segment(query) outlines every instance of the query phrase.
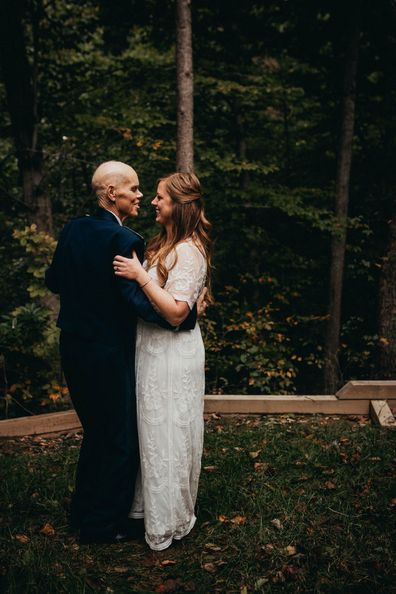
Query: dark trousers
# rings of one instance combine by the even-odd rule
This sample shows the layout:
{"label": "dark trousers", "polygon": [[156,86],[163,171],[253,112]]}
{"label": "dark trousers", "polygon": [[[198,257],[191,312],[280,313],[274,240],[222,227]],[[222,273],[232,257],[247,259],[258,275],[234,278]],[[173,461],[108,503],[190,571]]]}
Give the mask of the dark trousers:
{"label": "dark trousers", "polygon": [[136,416],[136,406],[134,364],[134,342],[126,338],[116,345],[110,345],[99,342],[85,340],[62,331],[60,341],[60,349],[63,369],[73,404],[83,427],[84,433],[77,469],[75,491],[71,512],[73,524],[78,524],[82,530],[93,533],[117,530],[126,519],[131,505],[139,462],[139,455]]}

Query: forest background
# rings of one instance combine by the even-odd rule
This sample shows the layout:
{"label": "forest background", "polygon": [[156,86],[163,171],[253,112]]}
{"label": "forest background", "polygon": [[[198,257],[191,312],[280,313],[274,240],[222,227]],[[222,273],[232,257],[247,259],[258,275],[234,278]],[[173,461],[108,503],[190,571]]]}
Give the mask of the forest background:
{"label": "forest background", "polygon": [[[345,233],[337,206],[346,92],[348,81],[353,108],[352,166],[346,188],[348,216],[345,225],[346,253],[341,262],[341,319],[336,356],[336,387],[348,380],[396,377],[396,168],[394,162],[396,143],[396,34],[395,3],[391,0],[377,2],[204,0],[192,3],[194,86],[194,168],[201,181],[215,241],[214,302],[202,323],[207,355],[207,393],[261,394],[324,393],[325,343],[332,323],[330,270],[334,264],[334,243]],[[158,177],[175,170],[176,134],[175,0],[69,0],[20,0],[0,5],[0,264],[1,268],[0,319],[1,415],[5,417],[61,408],[69,402],[57,354],[56,301],[46,292],[42,278],[62,226],[72,217],[92,212],[96,206],[89,182],[97,164],[110,159],[124,160],[137,170],[144,195],[143,206],[132,226],[148,239],[156,232],[151,203]],[[355,74],[351,73],[351,46],[354,51]]]}

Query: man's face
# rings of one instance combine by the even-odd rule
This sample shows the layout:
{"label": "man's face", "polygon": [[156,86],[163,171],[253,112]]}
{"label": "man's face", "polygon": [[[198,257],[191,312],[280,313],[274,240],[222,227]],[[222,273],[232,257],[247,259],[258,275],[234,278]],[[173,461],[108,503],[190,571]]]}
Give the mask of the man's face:
{"label": "man's face", "polygon": [[123,221],[129,217],[137,217],[140,206],[140,201],[143,196],[139,189],[139,180],[136,171],[132,170],[127,175],[122,177],[121,181],[113,187],[114,202],[119,218]]}

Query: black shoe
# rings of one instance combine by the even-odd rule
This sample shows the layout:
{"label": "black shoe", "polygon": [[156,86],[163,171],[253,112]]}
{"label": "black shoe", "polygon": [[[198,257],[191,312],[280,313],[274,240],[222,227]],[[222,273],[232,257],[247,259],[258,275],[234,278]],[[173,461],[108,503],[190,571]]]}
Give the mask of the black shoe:
{"label": "black shoe", "polygon": [[120,533],[92,532],[80,531],[80,536],[79,540],[80,544],[121,544],[128,541],[132,539],[128,534],[124,533]]}
{"label": "black shoe", "polygon": [[71,515],[69,517],[68,525],[68,529],[69,533],[74,533],[80,530],[81,524],[81,519]]}
{"label": "black shoe", "polygon": [[136,539],[136,540],[144,538],[145,533],[144,520],[142,519],[136,519],[128,518],[122,525],[121,533],[125,532],[129,538],[133,540]]}

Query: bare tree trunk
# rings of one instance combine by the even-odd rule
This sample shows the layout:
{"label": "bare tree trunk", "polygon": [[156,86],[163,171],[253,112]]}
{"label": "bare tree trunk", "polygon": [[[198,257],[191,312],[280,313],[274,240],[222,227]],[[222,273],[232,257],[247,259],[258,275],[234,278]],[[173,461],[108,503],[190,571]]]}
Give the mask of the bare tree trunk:
{"label": "bare tree trunk", "polygon": [[[236,121],[235,128],[237,143],[237,156],[239,160],[244,161],[247,159],[247,145],[244,119],[239,102],[233,104],[233,108],[236,112]],[[256,242],[251,244],[249,252],[249,260],[253,266],[253,272],[257,280],[261,275],[261,255]],[[250,185],[250,178],[249,171],[245,170],[242,170],[240,175],[239,186],[243,193],[247,193]],[[252,304],[258,308],[261,303],[259,286],[254,286],[250,295]],[[257,219],[257,213],[255,209],[252,209],[251,214],[247,213],[248,220],[248,224],[253,227],[259,223]]]}
{"label": "bare tree trunk", "polygon": [[193,169],[193,70],[192,47],[191,8],[191,0],[177,0],[177,10],[176,27],[177,31],[176,40],[177,93],[177,142],[176,165],[177,171],[186,172],[191,172]]}
{"label": "bare tree trunk", "polygon": [[30,222],[37,224],[38,229],[52,234],[53,229],[51,204],[43,183],[44,171],[43,155],[38,141],[37,78],[38,45],[39,39],[38,31],[40,3],[38,3],[32,20],[34,53],[33,66],[30,65],[27,56],[22,20],[27,8],[27,2],[23,0],[15,0],[11,2],[0,2],[0,60],[15,144],[24,200],[27,209]]}
{"label": "bare tree trunk", "polygon": [[342,123],[338,159],[336,185],[335,212],[338,223],[337,234],[333,235],[331,246],[331,262],[329,308],[329,318],[327,328],[325,346],[325,358],[324,381],[326,393],[335,393],[340,383],[341,377],[338,357],[340,338],[343,278],[345,257],[347,220],[349,197],[349,187],[352,156],[352,146],[354,126],[356,83],[360,29],[357,19],[352,25],[346,58],[344,82],[344,92],[342,108]]}
{"label": "bare tree trunk", "polygon": [[389,239],[387,253],[384,260],[379,287],[379,323],[380,349],[380,363],[381,377],[384,379],[396,379],[396,213],[394,213],[389,226]]}

